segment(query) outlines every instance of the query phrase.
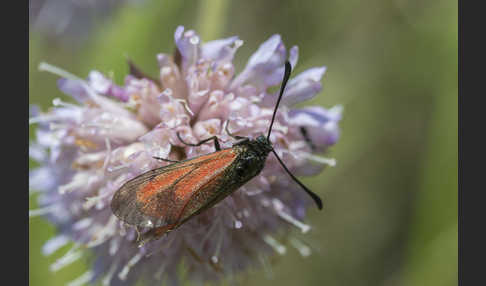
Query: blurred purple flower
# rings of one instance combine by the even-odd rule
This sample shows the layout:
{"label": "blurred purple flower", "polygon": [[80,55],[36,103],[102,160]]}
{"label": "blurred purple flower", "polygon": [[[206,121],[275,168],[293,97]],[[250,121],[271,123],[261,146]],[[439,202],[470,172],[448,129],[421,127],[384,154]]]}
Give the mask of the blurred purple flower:
{"label": "blurred purple flower", "polygon": [[[33,107],[30,122],[38,124],[36,140],[30,144],[30,156],[41,164],[30,172],[30,189],[38,194],[39,209],[30,211],[32,216],[43,215],[59,228],[59,234],[44,245],[43,252],[48,256],[70,241],[75,241],[74,247],[52,265],[51,270],[56,271],[84,255],[83,247],[91,248],[96,258],[93,268],[75,280],[73,284],[100,281],[104,285],[129,285],[142,278],[148,285],[159,285],[163,279],[171,285],[177,285],[180,279],[180,266],[183,261],[187,279],[196,282],[217,281],[224,277],[231,277],[254,265],[265,262],[269,255],[286,253],[286,246],[279,242],[281,231],[295,227],[305,234],[311,227],[303,222],[307,208],[312,202],[286,174],[273,156],[268,157],[265,168],[259,175],[221,202],[160,239],[137,248],[135,230],[127,227],[112,214],[109,204],[114,193],[126,181],[146,171],[168,164],[157,160],[153,156],[177,160],[214,152],[214,147],[209,143],[196,147],[185,146],[177,139],[176,132],[187,142],[196,142],[217,134],[223,147],[231,147],[234,140],[224,132],[226,124],[232,133],[253,138],[267,131],[275,102],[275,95],[268,93],[268,88],[281,83],[287,51],[279,35],[272,36],[252,55],[243,71],[236,78],[232,59],[241,42],[236,36],[203,44],[195,32],[178,27],[175,33],[177,52],[175,57],[159,53],[160,77],[157,81],[128,75],[123,86],[119,86],[97,71],[91,72],[87,80],[79,79],[57,68],[45,64],[40,67],[63,76],[58,83],[60,89],[79,103],[73,104],[54,99],[54,109],[44,113]],[[326,68],[312,68],[290,80],[270,138],[276,151],[297,175],[317,174],[326,165],[333,165],[335,161],[315,154],[324,151],[338,140],[341,110],[339,106],[327,110],[318,106],[294,109],[292,105],[315,96],[321,89],[320,80]],[[309,247],[295,237],[284,238],[304,256],[309,255]],[[293,66],[297,64],[298,48],[292,47],[289,58]]]}
{"label": "blurred purple flower", "polygon": [[65,43],[70,42],[80,42],[86,38],[93,29],[97,22],[106,18],[113,14],[119,7],[126,3],[135,4],[140,3],[145,0],[63,0],[29,0],[29,22],[31,29],[46,36],[51,40],[57,40]]}

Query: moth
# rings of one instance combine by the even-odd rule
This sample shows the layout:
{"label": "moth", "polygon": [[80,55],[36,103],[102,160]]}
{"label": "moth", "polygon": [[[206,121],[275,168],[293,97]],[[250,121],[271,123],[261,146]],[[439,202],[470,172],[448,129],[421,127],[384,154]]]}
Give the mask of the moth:
{"label": "moth", "polygon": [[215,205],[260,173],[270,152],[274,154],[283,168],[290,176],[315,202],[318,208],[322,210],[322,202],[318,195],[311,191],[290,172],[273,148],[269,139],[279,104],[292,69],[291,64],[287,61],[278,99],[273,113],[267,136],[261,135],[254,139],[234,135],[229,132],[226,124],[226,132],[237,141],[229,148],[221,149],[217,136],[210,137],[195,144],[185,143],[177,132],[177,136],[182,143],[189,146],[198,146],[213,140],[216,151],[212,153],[180,161],[176,161],[155,157],[154,158],[173,163],[166,166],[154,169],[144,173],[126,182],[115,193],[111,202],[111,208],[114,215],[127,224],[136,227],[138,233],[138,227],[150,228],[150,230],[139,236],[140,246],[149,241],[160,238],[164,234],[175,229],[190,219]]}

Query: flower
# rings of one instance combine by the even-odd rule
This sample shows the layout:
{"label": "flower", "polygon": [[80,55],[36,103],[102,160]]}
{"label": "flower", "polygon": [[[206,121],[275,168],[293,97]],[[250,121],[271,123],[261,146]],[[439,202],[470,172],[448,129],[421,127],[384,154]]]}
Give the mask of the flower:
{"label": "flower", "polygon": [[119,0],[115,1],[107,0],[88,1],[68,0],[38,0],[34,1],[29,1],[29,22],[32,29],[47,37],[52,41],[53,40],[65,43],[78,44],[86,40],[87,36],[92,33],[93,29],[97,24],[97,21],[102,21],[107,19],[122,6],[126,4],[140,4],[144,0]]}
{"label": "flower", "polygon": [[[214,146],[209,142],[198,147],[185,146],[177,137],[177,131],[185,142],[195,143],[217,134],[222,148],[230,148],[235,140],[225,132],[226,126],[233,134],[253,138],[267,133],[277,95],[269,89],[282,81],[287,51],[279,35],[275,35],[263,43],[251,57],[243,71],[236,76],[232,60],[242,41],[234,37],[203,43],[195,32],[180,26],[175,33],[176,52],[174,56],[159,53],[160,76],[156,80],[145,76],[131,63],[131,72],[121,87],[99,72],[93,70],[85,81],[50,65],[42,64],[41,68],[58,74],[62,77],[58,82],[59,89],[74,98],[77,104],[54,99],[54,108],[45,113],[32,107],[30,122],[38,124],[36,139],[30,143],[30,156],[41,164],[30,172],[30,189],[38,191],[39,209],[31,211],[31,215],[43,215],[58,228],[59,233],[45,244],[43,251],[47,256],[72,240],[76,245],[50,267],[54,272],[84,255],[82,247],[92,249],[95,259],[92,269],[75,280],[74,284],[99,281],[104,285],[129,285],[142,278],[148,285],[160,285],[162,280],[176,286],[180,279],[180,265],[185,265],[187,279],[196,282],[218,281],[224,277],[230,277],[267,260],[270,255],[286,253],[280,234],[304,256],[309,255],[310,248],[290,234],[293,226],[305,234],[311,227],[302,221],[312,201],[284,171],[274,156],[270,155],[261,173],[221,202],[188,221],[168,235],[137,248],[137,231],[127,226],[112,214],[110,204],[113,194],[128,180],[149,170],[170,164],[153,158],[158,157],[177,160],[214,152]],[[322,67],[307,70],[291,79],[279,109],[270,139],[277,153],[296,175],[314,175],[328,165],[335,165],[334,159],[319,156],[338,140],[341,109],[338,105],[328,110],[318,106],[294,108],[294,104],[316,96],[321,89],[320,80],[326,68]],[[298,58],[298,47],[291,47],[288,60],[295,66]]]}

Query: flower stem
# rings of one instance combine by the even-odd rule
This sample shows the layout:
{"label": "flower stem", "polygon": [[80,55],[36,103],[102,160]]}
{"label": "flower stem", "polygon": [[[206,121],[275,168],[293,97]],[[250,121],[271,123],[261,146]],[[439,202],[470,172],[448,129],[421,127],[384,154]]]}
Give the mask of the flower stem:
{"label": "flower stem", "polygon": [[207,1],[200,1],[197,30],[200,32],[201,37],[207,41],[215,39],[221,37],[226,20],[226,11],[229,5],[229,1],[225,0],[209,0]]}

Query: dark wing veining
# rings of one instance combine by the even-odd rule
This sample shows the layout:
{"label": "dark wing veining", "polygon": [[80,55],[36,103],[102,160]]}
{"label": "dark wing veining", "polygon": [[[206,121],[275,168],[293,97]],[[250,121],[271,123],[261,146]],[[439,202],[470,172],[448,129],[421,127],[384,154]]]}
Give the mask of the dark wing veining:
{"label": "dark wing veining", "polygon": [[142,174],[127,182],[116,192],[112,199],[111,206],[113,213],[120,219],[130,225],[153,227],[158,227],[177,223],[186,205],[194,205],[190,203],[192,196],[197,193],[201,187],[212,181],[215,176],[219,176],[222,170],[230,164],[235,157],[235,155],[232,149],[224,149],[224,150],[155,169]]}

